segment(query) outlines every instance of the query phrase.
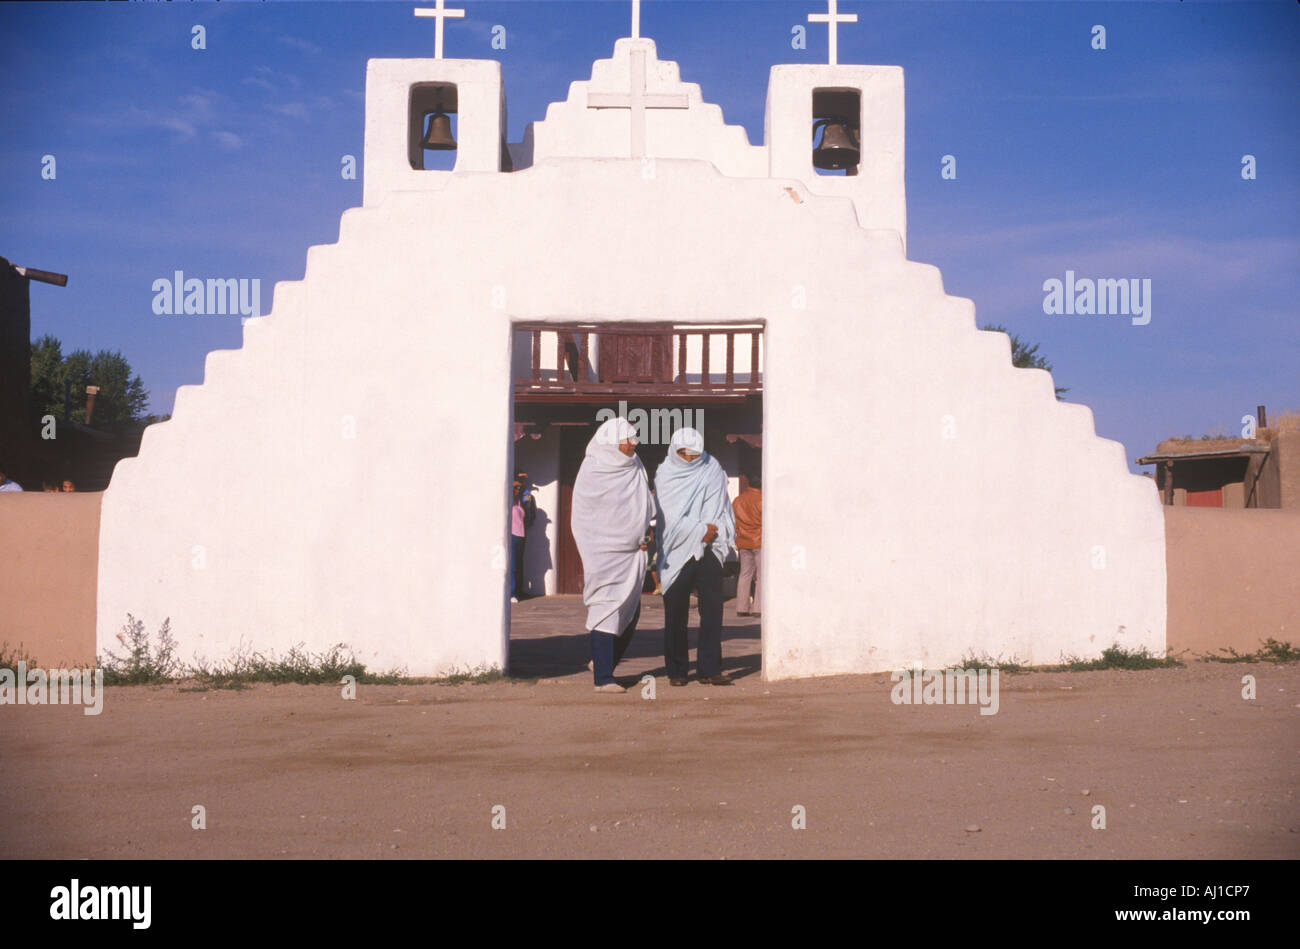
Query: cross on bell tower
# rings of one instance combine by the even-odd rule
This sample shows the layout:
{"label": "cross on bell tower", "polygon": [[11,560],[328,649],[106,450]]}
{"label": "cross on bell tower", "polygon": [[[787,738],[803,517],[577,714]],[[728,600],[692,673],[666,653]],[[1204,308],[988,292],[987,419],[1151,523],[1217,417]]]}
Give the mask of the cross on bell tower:
{"label": "cross on bell tower", "polygon": [[436,0],[436,8],[415,8],[414,15],[418,18],[435,18],[435,59],[443,59],[443,45],[445,18],[464,18],[465,10],[449,9],[444,8],[444,0]]}
{"label": "cross on bell tower", "polygon": [[857,14],[838,14],[838,0],[827,0],[829,11],[825,14],[809,14],[807,18],[809,23],[828,23],[828,48],[829,56],[828,60],[830,65],[837,65],[838,52],[837,43],[837,29],[839,23],[855,23],[859,20]]}

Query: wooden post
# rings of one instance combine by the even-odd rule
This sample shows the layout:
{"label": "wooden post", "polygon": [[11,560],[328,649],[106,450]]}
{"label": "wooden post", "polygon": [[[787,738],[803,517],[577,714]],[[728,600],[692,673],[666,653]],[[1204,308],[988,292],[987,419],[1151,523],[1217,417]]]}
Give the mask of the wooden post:
{"label": "wooden post", "polygon": [[1248,461],[1243,488],[1245,497],[1243,506],[1247,508],[1258,507],[1257,484],[1267,453],[1253,453]]}

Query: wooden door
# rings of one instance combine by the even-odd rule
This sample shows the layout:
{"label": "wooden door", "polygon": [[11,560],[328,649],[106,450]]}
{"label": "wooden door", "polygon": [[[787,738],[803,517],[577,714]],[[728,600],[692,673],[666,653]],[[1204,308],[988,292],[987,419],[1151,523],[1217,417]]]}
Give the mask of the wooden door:
{"label": "wooden door", "polygon": [[571,518],[573,487],[592,433],[587,426],[566,426],[561,429],[559,472],[559,497],[557,557],[557,591],[561,594],[579,594],[583,593],[584,577],[582,563],[571,528]]}
{"label": "wooden door", "polygon": [[646,384],[672,382],[672,343],[671,324],[649,324],[646,329],[656,328],[662,332],[645,334],[607,333],[600,334],[600,380],[607,383]]}
{"label": "wooden door", "polygon": [[1208,507],[1223,508],[1223,496],[1222,487],[1211,490],[1193,491],[1189,490],[1186,495],[1186,507]]}

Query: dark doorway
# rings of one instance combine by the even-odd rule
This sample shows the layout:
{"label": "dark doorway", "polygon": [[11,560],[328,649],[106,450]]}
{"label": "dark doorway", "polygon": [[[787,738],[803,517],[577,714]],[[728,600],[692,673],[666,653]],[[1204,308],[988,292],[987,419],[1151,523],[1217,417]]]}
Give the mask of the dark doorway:
{"label": "dark doorway", "polygon": [[[762,399],[762,324],[690,325],[661,321],[641,323],[516,323],[512,338],[514,444],[527,446],[525,463],[542,495],[537,510],[547,529],[529,535],[528,545],[545,544],[550,548],[549,573],[529,582],[527,593],[509,607],[509,669],[512,676],[554,676],[585,672],[591,645],[582,596],[586,572],[571,528],[574,492],[587,447],[600,423],[617,412],[641,430],[637,453],[652,483],[666,454],[671,433],[684,425],[703,431],[706,447],[740,483],[761,463]],[[724,667],[743,674],[760,670],[760,618],[738,617],[734,603],[738,565],[732,558],[724,568]],[[647,574],[637,635],[617,674],[626,677],[662,674],[663,607],[653,575]]]}

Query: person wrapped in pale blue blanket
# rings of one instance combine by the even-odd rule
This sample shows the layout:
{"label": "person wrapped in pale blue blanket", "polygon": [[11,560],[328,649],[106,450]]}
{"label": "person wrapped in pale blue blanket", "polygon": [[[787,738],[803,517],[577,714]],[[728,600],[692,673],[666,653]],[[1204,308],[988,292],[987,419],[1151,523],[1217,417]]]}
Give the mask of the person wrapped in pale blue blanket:
{"label": "person wrapped in pale blue blanket", "polygon": [[666,457],[655,474],[655,494],[657,502],[656,526],[660,580],[663,590],[665,617],[665,661],[671,685],[686,685],[689,665],[687,630],[691,590],[698,593],[700,628],[697,650],[697,670],[700,683],[729,686],[731,679],[722,673],[722,567],[735,549],[735,523],[725,470],[704,448],[704,437],[694,428],[682,428],[673,434]]}

